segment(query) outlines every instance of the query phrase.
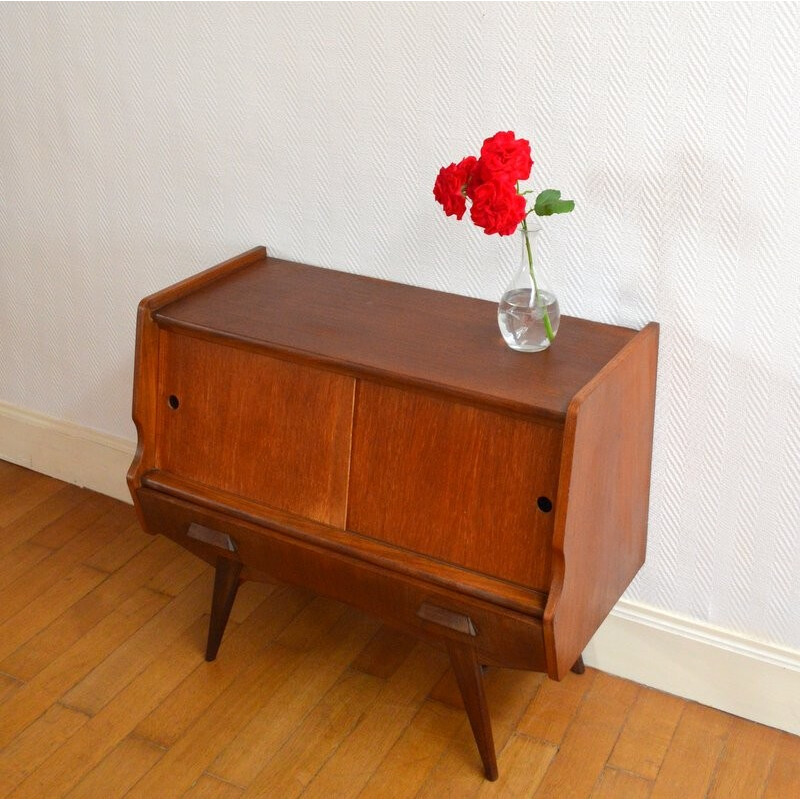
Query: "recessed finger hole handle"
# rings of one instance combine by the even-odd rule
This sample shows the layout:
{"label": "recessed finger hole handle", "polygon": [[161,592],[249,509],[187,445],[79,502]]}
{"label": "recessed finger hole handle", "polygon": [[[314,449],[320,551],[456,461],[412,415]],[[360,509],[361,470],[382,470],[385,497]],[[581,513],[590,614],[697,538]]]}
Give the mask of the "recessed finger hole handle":
{"label": "recessed finger hole handle", "polygon": [[170,408],[174,410],[179,408],[180,402],[179,398],[176,395],[172,394],[168,396],[168,404]]}
{"label": "recessed finger hole handle", "polygon": [[553,506],[552,502],[549,498],[544,496],[540,496],[537,500],[537,506],[541,512],[548,513],[552,510]]}

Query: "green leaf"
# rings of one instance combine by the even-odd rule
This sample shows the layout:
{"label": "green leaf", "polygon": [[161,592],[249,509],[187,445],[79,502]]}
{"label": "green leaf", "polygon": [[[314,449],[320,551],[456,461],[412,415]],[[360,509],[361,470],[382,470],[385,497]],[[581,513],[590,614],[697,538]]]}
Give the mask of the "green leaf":
{"label": "green leaf", "polygon": [[535,213],[540,216],[549,216],[555,213],[567,213],[573,211],[575,204],[573,200],[561,200],[561,191],[552,189],[545,189],[537,196],[534,207]]}

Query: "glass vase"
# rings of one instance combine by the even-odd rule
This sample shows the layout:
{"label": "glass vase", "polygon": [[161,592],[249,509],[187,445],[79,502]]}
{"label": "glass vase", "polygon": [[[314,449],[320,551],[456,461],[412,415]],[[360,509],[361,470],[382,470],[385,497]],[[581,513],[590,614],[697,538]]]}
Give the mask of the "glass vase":
{"label": "glass vase", "polygon": [[544,286],[540,266],[537,257],[537,244],[542,229],[537,220],[532,220],[519,229],[518,235],[521,245],[521,257],[519,267],[503,293],[498,308],[498,324],[504,340],[511,349],[523,352],[537,352],[547,349],[555,338],[560,320],[559,304],[555,294]]}

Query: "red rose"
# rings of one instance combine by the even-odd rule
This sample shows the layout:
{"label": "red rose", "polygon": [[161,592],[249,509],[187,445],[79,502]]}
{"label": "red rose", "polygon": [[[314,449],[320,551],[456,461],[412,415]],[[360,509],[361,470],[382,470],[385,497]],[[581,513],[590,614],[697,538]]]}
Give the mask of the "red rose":
{"label": "red rose", "polygon": [[499,132],[484,141],[481,151],[478,169],[481,180],[486,181],[502,175],[514,182],[529,179],[533,162],[531,156],[530,144],[528,140],[515,138],[514,131]]}
{"label": "red rose", "polygon": [[473,156],[468,156],[457,164],[453,163],[446,167],[441,168],[437,177],[433,191],[435,199],[442,205],[447,215],[455,215],[459,221],[465,212],[466,208],[465,195],[465,189],[476,164],[478,160]]}
{"label": "red rose", "polygon": [[525,218],[526,206],[525,198],[516,191],[515,185],[511,180],[500,178],[483,182],[474,189],[470,213],[473,222],[478,226],[483,228],[486,234],[510,235],[514,233],[520,222]]}

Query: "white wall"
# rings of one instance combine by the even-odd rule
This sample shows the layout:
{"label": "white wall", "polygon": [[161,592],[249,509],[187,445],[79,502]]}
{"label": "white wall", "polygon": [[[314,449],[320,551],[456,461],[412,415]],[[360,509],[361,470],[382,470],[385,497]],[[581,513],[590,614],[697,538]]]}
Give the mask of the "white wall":
{"label": "white wall", "polygon": [[535,162],[532,187],[556,186],[578,202],[575,214],[548,221],[543,259],[567,313],[636,327],[653,318],[662,324],[649,557],[626,598],[783,647],[800,648],[800,101],[800,7],[796,4],[460,4],[0,4],[0,401],[128,441],[136,435],[129,418],[136,302],[147,293],[259,243],[283,257],[496,300],[517,258],[516,243],[444,217],[430,194],[439,167],[478,149],[483,138],[503,128],[531,139]]}

